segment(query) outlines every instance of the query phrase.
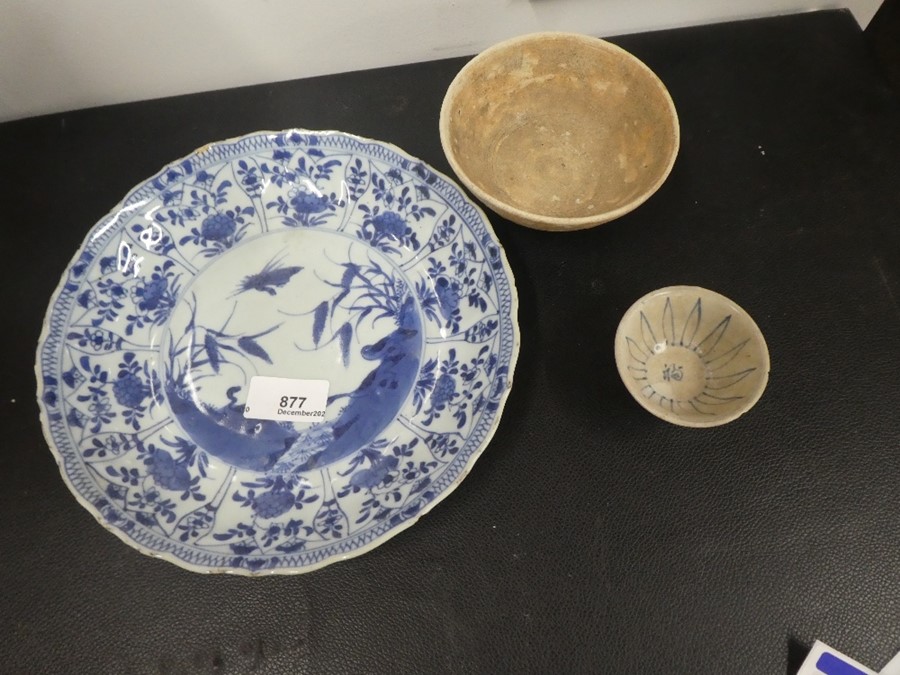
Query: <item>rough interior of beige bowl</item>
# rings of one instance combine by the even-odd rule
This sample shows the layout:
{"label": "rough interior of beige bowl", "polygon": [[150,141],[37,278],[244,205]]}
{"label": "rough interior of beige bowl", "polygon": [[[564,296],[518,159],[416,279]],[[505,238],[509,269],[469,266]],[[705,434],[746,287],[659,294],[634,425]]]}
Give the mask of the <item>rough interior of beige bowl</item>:
{"label": "rough interior of beige bowl", "polygon": [[674,108],[665,87],[650,70],[630,54],[600,39],[568,34],[543,34],[527,39],[512,40],[484,52],[467,65],[449,89],[442,114],[442,139],[460,178],[488,202],[490,197],[521,212],[554,218],[594,218],[596,223],[608,221],[606,214],[636,206],[657,189],[670,170],[678,144],[678,126]]}
{"label": "rough interior of beige bowl", "polygon": [[713,426],[732,421],[755,405],[766,386],[769,370],[769,355],[762,333],[749,315],[731,300],[711,291],[697,287],[677,286],[655,291],[641,299],[626,312],[617,331],[615,350],[618,369],[627,389],[642,406],[659,417],[675,424],[697,427]]}

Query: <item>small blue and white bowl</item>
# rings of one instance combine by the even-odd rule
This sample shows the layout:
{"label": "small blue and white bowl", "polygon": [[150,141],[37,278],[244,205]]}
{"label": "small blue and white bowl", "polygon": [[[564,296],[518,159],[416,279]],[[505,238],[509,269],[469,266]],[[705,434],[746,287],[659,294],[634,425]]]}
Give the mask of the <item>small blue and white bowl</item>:
{"label": "small blue and white bowl", "polygon": [[728,298],[709,290],[692,286],[673,286],[651,292],[635,302],[622,318],[615,339],[615,357],[619,373],[627,389],[639,404],[659,418],[678,425],[692,427],[711,427],[731,422],[751,409],[760,398],[766,386],[770,367],[768,349],[761,331],[746,311]]}

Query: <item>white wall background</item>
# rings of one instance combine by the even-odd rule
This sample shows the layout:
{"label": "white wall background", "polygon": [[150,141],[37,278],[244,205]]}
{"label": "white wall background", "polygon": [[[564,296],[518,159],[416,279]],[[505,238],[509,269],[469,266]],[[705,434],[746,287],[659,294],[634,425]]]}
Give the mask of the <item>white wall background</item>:
{"label": "white wall background", "polygon": [[541,30],[568,30],[604,36],[841,6],[849,8],[863,28],[870,21],[882,0],[845,0],[835,3],[812,0],[355,0],[41,0],[0,0],[0,121],[99,105],[471,54],[512,35]]}

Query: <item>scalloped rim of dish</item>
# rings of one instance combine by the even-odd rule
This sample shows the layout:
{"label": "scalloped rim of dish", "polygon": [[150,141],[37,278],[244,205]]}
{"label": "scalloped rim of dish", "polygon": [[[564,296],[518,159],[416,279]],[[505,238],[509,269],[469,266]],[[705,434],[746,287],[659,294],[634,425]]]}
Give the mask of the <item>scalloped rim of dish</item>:
{"label": "scalloped rim of dish", "polygon": [[[39,416],[45,440],[53,455],[64,483],[80,505],[93,516],[98,523],[129,546],[147,557],[161,559],[192,572],[204,574],[217,574],[246,577],[290,576],[312,572],[337,562],[351,559],[370,552],[415,524],[459,487],[492,440],[501,421],[506,402],[512,387],[522,338],[518,323],[518,292],[505,250],[485,213],[478,204],[468,200],[493,233],[503,265],[509,272],[513,337],[507,386],[498,402],[498,408],[492,423],[479,447],[475,449],[455,479],[438,495],[413,516],[351,552],[326,558],[309,566],[258,570],[227,567],[204,567],[187,562],[170,553],[151,550],[129,537],[127,533],[109,524],[100,512],[73,487],[63,466],[63,460],[52,438],[47,417],[43,406],[39,405]],[[205,144],[174,161],[168,163],[160,170],[137,184],[108,212],[90,227],[87,234],[63,272],[59,283],[50,298],[36,349],[34,368],[37,385],[37,401],[42,400],[44,385],[40,367],[41,349],[50,332],[49,317],[66,283],[65,273],[78,261],[84,245],[97,223],[120,211],[130,196],[148,182],[165,174],[167,170],[198,154],[206,152],[216,146],[238,142],[244,138],[260,135],[275,135],[294,132],[319,136],[339,135],[356,139],[361,142],[382,145],[413,161],[422,162],[436,175],[453,187],[456,182],[429,164],[391,143],[337,130],[311,130],[297,127],[279,131],[261,130]]]}
{"label": "scalloped rim of dish", "polygon": [[[751,410],[759,400],[767,387],[771,367],[769,351],[764,335],[750,314],[733,300],[719,293],[703,287],[687,285],[675,285],[661,288],[647,293],[632,304],[623,314],[616,331],[614,347],[614,354],[618,372],[627,392],[646,410],[658,418],[675,425],[693,428],[706,428],[719,426],[732,422]],[[759,347],[760,366],[764,371],[760,385],[744,405],[732,413],[720,416],[708,422],[686,420],[649,403],[646,399],[636,396],[628,385],[626,367],[623,359],[619,358],[619,345],[623,338],[623,328],[625,321],[647,301],[654,297],[662,295],[671,295],[676,293],[706,294],[717,298],[748,320]]]}
{"label": "scalloped rim of dish", "polygon": [[[456,175],[477,198],[504,217],[503,212],[513,215],[509,219],[519,224],[536,229],[563,231],[587,229],[612,221],[636,209],[656,193],[671,173],[680,148],[680,125],[674,102],[667,88],[657,74],[642,61],[626,50],[606,40],[578,33],[558,31],[532,33],[511,38],[496,44],[479,53],[463,66],[451,83],[443,99],[439,119],[439,128],[441,144],[446,157]],[[450,107],[468,74],[483,60],[498,52],[522,43],[540,40],[547,38],[561,38],[572,39],[594,46],[599,46],[632,62],[647,74],[657,87],[668,105],[673,121],[673,147],[668,163],[656,182],[646,191],[626,204],[615,209],[594,215],[568,218],[529,212],[497,199],[472,181],[457,160],[450,141],[451,114]]]}

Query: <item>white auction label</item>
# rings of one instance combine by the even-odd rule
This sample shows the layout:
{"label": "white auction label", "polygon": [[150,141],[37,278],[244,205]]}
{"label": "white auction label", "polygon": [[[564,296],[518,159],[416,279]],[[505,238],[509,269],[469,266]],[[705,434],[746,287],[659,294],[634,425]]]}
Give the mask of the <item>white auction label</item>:
{"label": "white auction label", "polygon": [[253,376],[251,380],[243,417],[250,419],[259,419],[311,424],[324,419],[328,396],[329,382],[325,380],[294,379],[263,376]]}

